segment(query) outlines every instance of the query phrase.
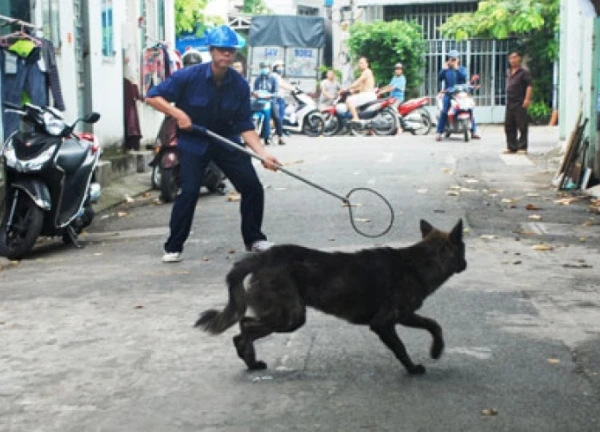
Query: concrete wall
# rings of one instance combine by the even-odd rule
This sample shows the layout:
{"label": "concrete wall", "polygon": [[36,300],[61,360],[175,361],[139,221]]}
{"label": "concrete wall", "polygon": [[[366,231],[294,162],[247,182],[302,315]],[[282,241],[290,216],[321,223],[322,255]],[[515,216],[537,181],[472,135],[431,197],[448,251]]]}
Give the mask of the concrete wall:
{"label": "concrete wall", "polygon": [[561,139],[567,139],[575,125],[581,103],[584,107],[584,115],[590,116],[589,110],[592,103],[592,96],[590,91],[592,86],[592,65],[593,59],[592,50],[596,15],[590,0],[561,0],[560,21],[560,44],[559,121],[560,135]]}

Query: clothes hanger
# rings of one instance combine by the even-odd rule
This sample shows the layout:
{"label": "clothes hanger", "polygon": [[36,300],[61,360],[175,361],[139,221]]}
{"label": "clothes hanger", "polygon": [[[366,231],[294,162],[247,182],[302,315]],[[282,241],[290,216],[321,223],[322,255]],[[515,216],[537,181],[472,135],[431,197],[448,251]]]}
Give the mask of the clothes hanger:
{"label": "clothes hanger", "polygon": [[12,43],[13,43],[12,39],[25,40],[29,40],[33,42],[38,47],[42,45],[41,40],[27,33],[23,25],[22,24],[20,30],[1,37],[0,38],[0,44],[4,47],[8,47]]}

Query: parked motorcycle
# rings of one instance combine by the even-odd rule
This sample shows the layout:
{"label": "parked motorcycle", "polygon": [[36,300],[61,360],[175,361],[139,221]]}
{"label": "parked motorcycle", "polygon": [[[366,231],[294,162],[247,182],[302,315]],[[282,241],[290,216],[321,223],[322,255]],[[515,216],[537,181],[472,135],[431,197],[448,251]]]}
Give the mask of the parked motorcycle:
{"label": "parked motorcycle", "polygon": [[98,143],[91,134],[75,134],[74,129],[79,122],[94,123],[99,120],[101,114],[93,113],[68,125],[60,112],[51,107],[40,107],[29,103],[22,106],[6,103],[5,108],[22,116],[22,128],[8,137],[0,150],[5,174],[5,195],[0,207],[0,254],[10,259],[20,259],[30,251],[39,236],[61,236],[65,242],[80,247],[77,239],[82,230],[92,222],[94,215],[92,205],[98,201],[102,188],[95,181],[95,169],[101,152]]}
{"label": "parked motorcycle", "polygon": [[438,112],[438,122],[440,114],[443,108],[443,101],[445,92],[450,95],[450,107],[448,111],[448,120],[445,127],[444,134],[446,138],[453,134],[462,134],[465,142],[469,142],[471,138],[471,134],[473,118],[473,112],[475,105],[472,95],[475,89],[480,87],[473,84],[479,79],[479,75],[474,75],[469,84],[459,84],[445,91],[437,96]]}
{"label": "parked motorcycle", "polygon": [[[170,202],[174,201],[181,184],[179,171],[180,159],[177,147],[177,121],[172,117],[167,116],[163,121],[156,140],[155,151],[155,156],[149,165],[152,166],[151,176],[153,188],[161,190],[161,199],[165,202]],[[210,193],[218,193],[224,196],[226,187],[224,182],[225,176],[216,164],[211,161],[205,169],[202,185],[208,189]]]}
{"label": "parked motorcycle", "polygon": [[320,136],[323,132],[325,123],[322,113],[318,110],[317,105],[314,100],[299,88],[296,88],[290,92],[295,102],[286,107],[283,123],[283,129],[291,132],[302,133],[308,136],[313,137]]}
{"label": "parked motorcycle", "polygon": [[414,135],[427,135],[431,130],[433,123],[430,113],[425,107],[429,102],[429,97],[422,97],[408,100],[398,106],[398,113],[400,117],[400,125],[404,131],[409,132]]}
{"label": "parked motorcycle", "polygon": [[390,97],[369,102],[358,107],[357,110],[360,121],[357,123],[351,122],[352,117],[346,103],[346,98],[351,94],[347,91],[342,91],[333,105],[323,108],[322,113],[325,120],[324,136],[332,136],[347,131],[357,136],[367,136],[372,129],[376,135],[384,136],[385,135],[394,135],[397,131],[399,122],[397,113],[393,106],[397,98]]}

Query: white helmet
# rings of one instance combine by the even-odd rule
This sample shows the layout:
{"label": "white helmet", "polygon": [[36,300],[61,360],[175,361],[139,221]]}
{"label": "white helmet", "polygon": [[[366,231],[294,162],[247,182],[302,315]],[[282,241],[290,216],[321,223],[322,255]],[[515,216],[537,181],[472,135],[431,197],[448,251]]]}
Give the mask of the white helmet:
{"label": "white helmet", "polygon": [[272,65],[272,69],[274,70],[279,67],[284,67],[284,62],[281,60],[276,60]]}

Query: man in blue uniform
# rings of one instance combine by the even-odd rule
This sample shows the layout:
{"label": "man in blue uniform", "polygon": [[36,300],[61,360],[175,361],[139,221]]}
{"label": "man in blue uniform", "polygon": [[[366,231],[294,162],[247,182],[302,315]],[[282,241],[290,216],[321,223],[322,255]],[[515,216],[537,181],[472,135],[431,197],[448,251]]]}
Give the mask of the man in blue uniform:
{"label": "man in blue uniform", "polygon": [[280,162],[263,149],[251,118],[249,86],[243,77],[231,68],[239,42],[237,35],[230,27],[223,25],[213,30],[209,37],[209,44],[212,61],[179,70],[165,81],[149,91],[146,101],[152,107],[177,119],[178,127],[178,146],[180,153],[181,192],[177,197],[171,213],[169,237],[164,246],[163,262],[177,262],[181,260],[183,246],[189,235],[204,171],[211,159],[219,166],[242,196],[240,208],[242,237],[248,251],[263,251],[272,245],[262,231],[264,203],[264,191],[248,155],[214,142],[210,138],[191,132],[192,124],[200,125],[241,145],[240,134],[246,144],[257,154],[266,160],[265,167],[275,171]]}
{"label": "man in blue uniform", "polygon": [[[460,55],[457,50],[451,50],[448,54],[448,60],[444,65],[438,76],[438,84],[440,93],[445,89],[449,89],[459,84],[467,84],[468,74],[467,69],[460,65],[459,57]],[[447,92],[443,98],[443,105],[438,124],[437,126],[436,141],[441,141],[448,118],[448,111],[450,107],[450,96]],[[475,140],[481,138],[475,133],[476,127],[474,117],[472,123],[472,136]],[[444,87],[442,89],[442,82],[444,83]]]}

